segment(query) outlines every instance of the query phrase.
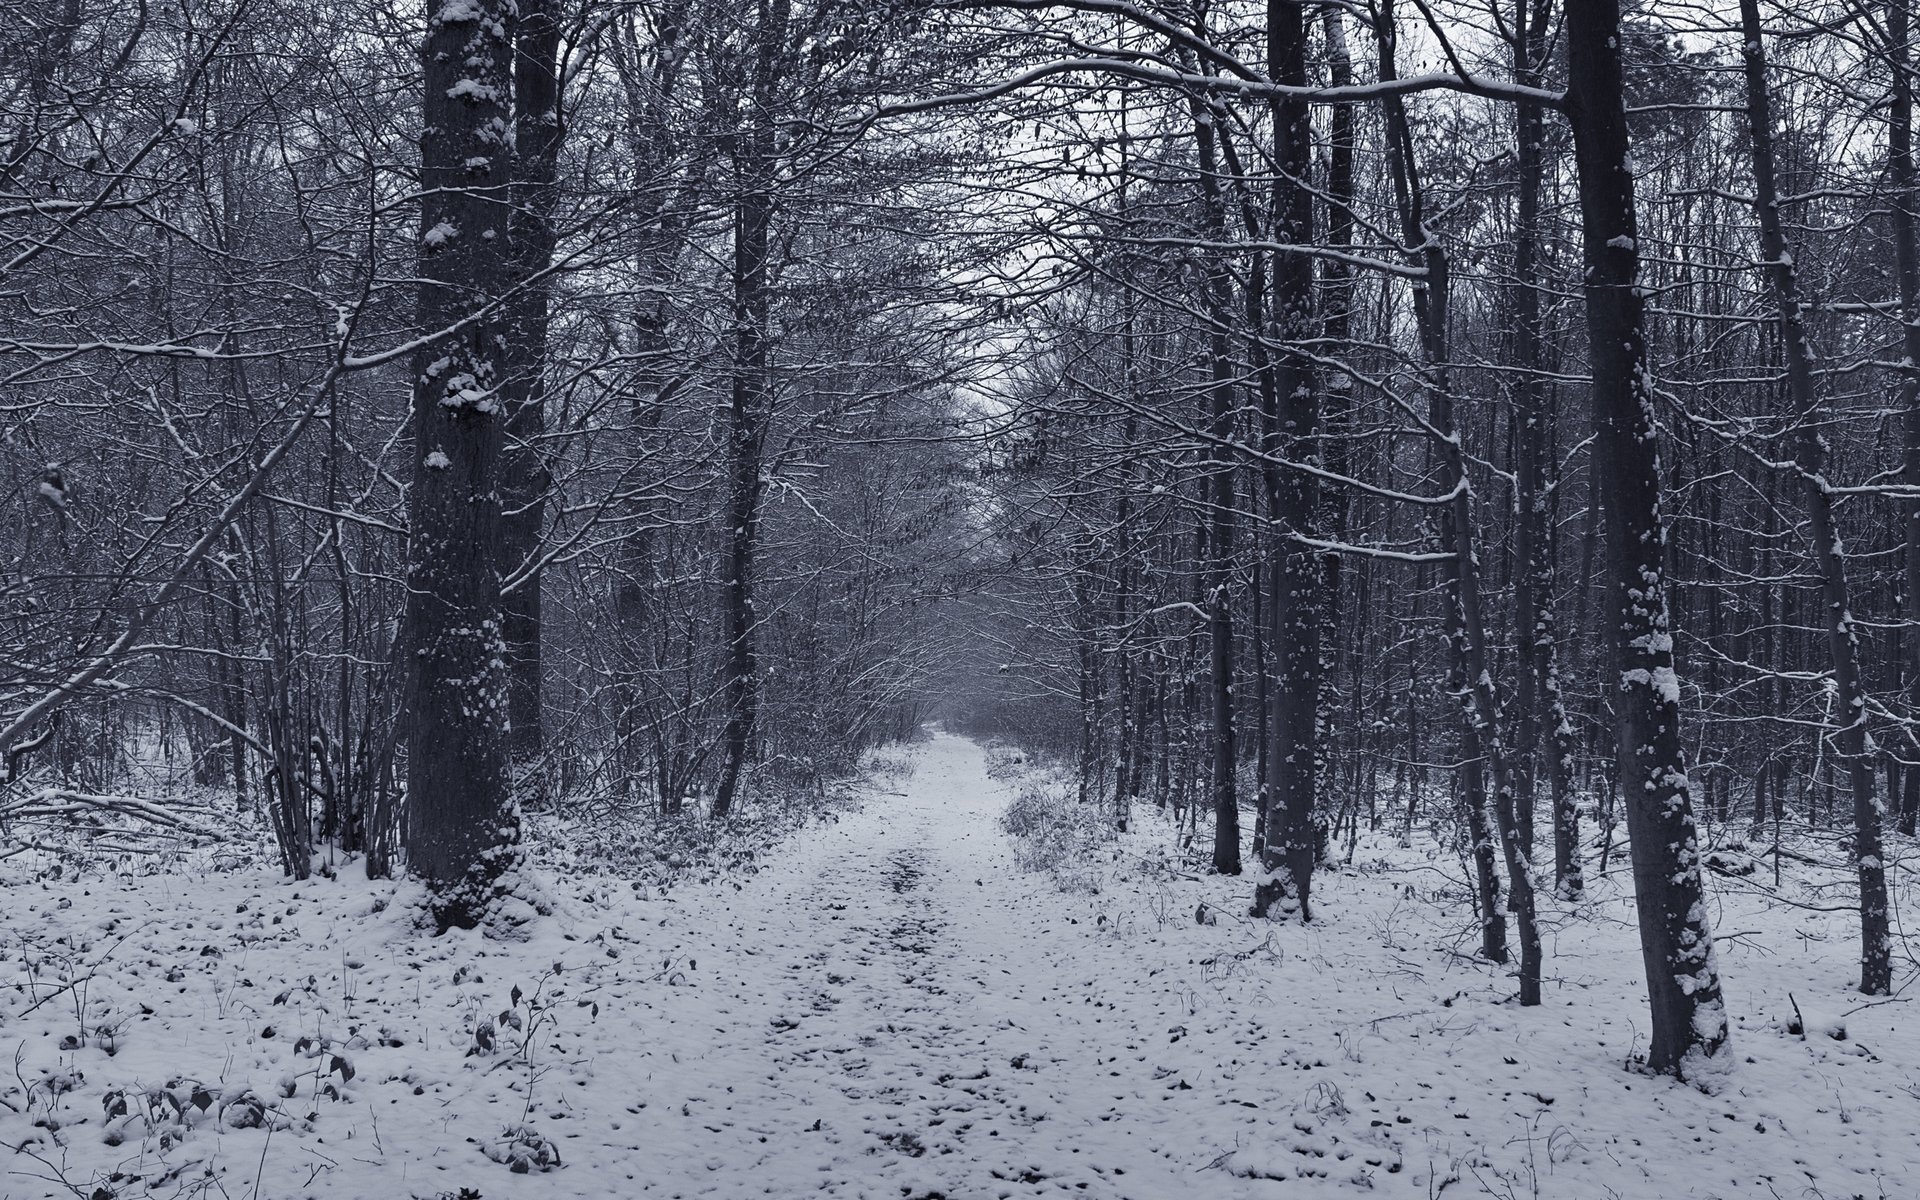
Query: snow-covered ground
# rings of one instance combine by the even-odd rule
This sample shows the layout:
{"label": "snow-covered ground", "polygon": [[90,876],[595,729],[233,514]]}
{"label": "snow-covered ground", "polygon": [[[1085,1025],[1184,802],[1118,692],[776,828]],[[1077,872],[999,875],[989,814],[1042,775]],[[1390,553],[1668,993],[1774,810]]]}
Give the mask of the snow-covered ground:
{"label": "snow-covered ground", "polygon": [[[1467,920],[1441,884],[1448,864],[1401,857],[1324,878],[1313,928],[1243,919],[1245,880],[1191,878],[1165,868],[1155,823],[1102,849],[1070,895],[1045,874],[1021,873],[997,820],[1009,797],[974,743],[936,735],[897,794],[768,849],[762,870],[653,896],[606,878],[554,881],[557,911],[518,944],[417,931],[410,886],[317,880],[291,885],[263,871],[10,886],[0,1043],[18,1062],[0,1092],[0,1196],[517,1197],[1133,1197],[1465,1196],[1599,1198],[1920,1197],[1920,1019],[1904,998],[1871,1007],[1853,993],[1850,914],[1781,910],[1749,892],[1722,897],[1718,916],[1737,1054],[1735,1073],[1715,1096],[1626,1069],[1645,1029],[1632,920],[1615,872],[1576,913],[1552,911],[1547,1005],[1520,1010],[1502,973],[1457,953]],[[1806,1037],[1787,1031],[1791,993],[1809,1019]],[[1202,901],[1220,911],[1217,925],[1194,921]]]}

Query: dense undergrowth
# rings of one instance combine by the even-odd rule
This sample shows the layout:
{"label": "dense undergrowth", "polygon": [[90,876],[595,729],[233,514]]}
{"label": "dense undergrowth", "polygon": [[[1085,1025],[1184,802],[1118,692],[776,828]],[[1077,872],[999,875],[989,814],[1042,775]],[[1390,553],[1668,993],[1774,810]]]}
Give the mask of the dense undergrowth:
{"label": "dense undergrowth", "polygon": [[[732,872],[751,873],[795,831],[819,820],[835,820],[858,805],[866,791],[895,789],[914,772],[911,748],[898,746],[866,753],[856,775],[799,786],[764,785],[725,819],[714,819],[699,805],[668,816],[650,805],[558,804],[524,816],[523,843],[533,875],[618,877],[639,892],[659,892],[687,880],[710,882]],[[280,862],[271,826],[254,807],[234,807],[230,795],[217,789],[175,785],[140,799],[138,809],[125,804],[35,815],[24,821],[0,821],[0,888],[27,882],[50,884],[111,876],[124,878],[273,869]],[[366,856],[323,843],[314,852],[312,874],[321,879],[364,877]]]}

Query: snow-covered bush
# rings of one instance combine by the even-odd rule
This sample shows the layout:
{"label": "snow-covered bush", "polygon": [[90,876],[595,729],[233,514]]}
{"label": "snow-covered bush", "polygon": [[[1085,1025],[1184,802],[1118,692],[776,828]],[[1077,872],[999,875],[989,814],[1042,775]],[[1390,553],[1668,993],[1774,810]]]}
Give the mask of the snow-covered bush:
{"label": "snow-covered bush", "polygon": [[1002,828],[1012,836],[1016,862],[1023,870],[1049,873],[1064,892],[1098,893],[1102,884],[1095,851],[1115,836],[1099,805],[1081,802],[1070,784],[1035,776],[1022,780],[1016,787],[1014,798],[1001,817]]}
{"label": "snow-covered bush", "polygon": [[562,1165],[561,1156],[554,1142],[534,1126],[527,1124],[518,1124],[505,1128],[500,1139],[485,1144],[482,1148],[487,1157],[508,1167],[513,1173],[520,1174],[552,1170]]}

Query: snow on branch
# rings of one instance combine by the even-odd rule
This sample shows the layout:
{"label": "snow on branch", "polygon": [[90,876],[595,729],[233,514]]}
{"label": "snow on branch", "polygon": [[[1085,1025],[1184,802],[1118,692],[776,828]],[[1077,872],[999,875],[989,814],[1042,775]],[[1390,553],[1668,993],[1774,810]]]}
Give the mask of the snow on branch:
{"label": "snow on branch", "polygon": [[[13,801],[0,803],[0,825],[17,821],[46,820],[88,813],[106,813],[129,818],[150,825],[213,840],[225,840],[225,834],[179,810],[137,796],[93,793],[57,786],[44,788]],[[127,832],[103,829],[99,832]]]}

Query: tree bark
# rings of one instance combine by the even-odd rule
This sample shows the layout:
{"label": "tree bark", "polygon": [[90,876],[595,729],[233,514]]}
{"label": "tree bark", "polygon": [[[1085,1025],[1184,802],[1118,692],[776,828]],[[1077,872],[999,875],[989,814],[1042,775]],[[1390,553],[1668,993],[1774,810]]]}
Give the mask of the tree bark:
{"label": "tree bark", "polygon": [[[1232,316],[1232,281],[1222,250],[1209,254],[1203,285],[1203,309],[1207,318],[1211,378],[1207,392],[1211,466],[1207,484],[1207,550],[1203,588],[1209,638],[1211,732],[1210,737],[1211,799],[1215,819],[1212,864],[1215,874],[1238,875],[1242,870],[1238,805],[1234,697],[1234,661],[1232,593],[1236,465],[1228,447],[1235,430],[1234,371],[1229,333]],[[1216,245],[1225,245],[1227,234],[1214,132],[1214,113],[1198,100],[1193,103],[1205,237]]]}
{"label": "tree bark", "polygon": [[758,41],[743,129],[736,133],[732,279],[734,357],[728,411],[726,530],[726,576],[723,587],[723,616],[726,647],[723,687],[725,714],[720,777],[712,808],[714,817],[726,816],[734,803],[741,773],[750,755],[758,708],[757,627],[753,575],[758,535],[765,441],[771,416],[769,239],[773,210],[775,131],[772,119],[786,36],[788,0],[760,0],[756,34]]}
{"label": "tree bark", "polygon": [[[1513,265],[1513,362],[1517,372],[1512,391],[1516,446],[1515,599],[1514,625],[1521,656],[1516,702],[1515,792],[1521,842],[1532,852],[1538,764],[1545,761],[1553,835],[1556,894],[1569,901],[1585,890],[1579,854],[1578,806],[1569,779],[1574,750],[1571,725],[1559,684],[1558,643],[1554,605],[1555,561],[1548,504],[1556,452],[1553,418],[1542,373],[1544,343],[1539,286],[1541,221],[1540,206],[1545,171],[1543,107],[1523,100],[1517,104],[1516,159],[1518,177]],[[1516,0],[1513,40],[1516,83],[1540,87],[1546,62],[1549,9],[1541,0]]]}
{"label": "tree bark", "polygon": [[[1320,747],[1321,626],[1322,576],[1320,554],[1286,536],[1307,533],[1315,524],[1318,488],[1303,473],[1283,471],[1269,462],[1263,474],[1269,516],[1275,527],[1269,543],[1268,639],[1276,676],[1270,681],[1269,788],[1261,879],[1255,890],[1253,913],[1264,917],[1275,910],[1310,921]],[[1319,427],[1318,401],[1311,363],[1296,347],[1313,336],[1314,261],[1303,253],[1273,255],[1269,327],[1263,334],[1279,351],[1270,365],[1271,382],[1262,385],[1264,448],[1271,459],[1288,453],[1312,456]],[[1315,225],[1310,177],[1312,131],[1308,105],[1297,97],[1278,96],[1271,101],[1276,166],[1270,232],[1275,242],[1312,245]],[[1288,0],[1268,0],[1266,33],[1269,76],[1278,84],[1306,86],[1306,30],[1303,5]]]}
{"label": "tree bark", "polygon": [[[1903,375],[1899,404],[1905,415],[1905,441],[1902,482],[1916,493],[1906,512],[1904,592],[1904,649],[1909,717],[1920,710],[1920,236],[1915,227],[1920,218],[1920,192],[1913,152],[1913,90],[1910,61],[1911,0],[1888,0],[1886,19],[1892,92],[1888,122],[1889,175],[1893,193],[1890,206],[1902,327]],[[1899,822],[1900,832],[1913,835],[1920,802],[1920,737],[1910,732],[1906,740],[1909,756]]]}
{"label": "tree bark", "polygon": [[432,0],[422,58],[424,85],[419,321],[427,331],[461,327],[416,354],[412,408],[415,458],[409,501],[408,643],[410,675],[407,844],[411,866],[428,884],[438,925],[471,927],[481,920],[518,857],[519,823],[507,773],[507,694],[501,606],[501,462],[507,418],[503,408],[505,326],[493,308],[510,277],[508,195],[514,155],[508,131],[514,7],[503,0]]}
{"label": "tree bark", "polygon": [[[1343,720],[1337,709],[1342,699],[1360,703],[1358,651],[1348,643],[1365,625],[1365,610],[1345,602],[1346,564],[1340,553],[1320,554],[1320,603],[1323,679],[1317,700],[1317,726],[1326,739],[1318,755],[1324,759],[1337,752],[1336,729],[1344,730],[1350,762],[1359,765],[1359,723]],[[1329,112],[1326,152],[1325,244],[1340,254],[1352,252],[1356,225],[1352,209],[1355,198],[1355,106],[1335,104]],[[1351,474],[1356,405],[1354,376],[1334,365],[1324,376],[1321,419],[1323,455],[1325,467],[1337,477]],[[1334,256],[1320,269],[1320,319],[1326,343],[1336,355],[1349,352],[1356,276],[1352,265]],[[1331,6],[1321,15],[1328,81],[1334,88],[1352,85],[1353,65],[1341,10]],[[1354,506],[1346,487],[1336,486],[1323,490],[1317,516],[1322,529],[1345,532],[1350,528]]]}
{"label": "tree bark", "polygon": [[1618,680],[1614,693],[1619,779],[1629,826],[1639,926],[1651,1009],[1650,1069],[1697,1080],[1720,1068],[1729,1035],[1706,909],[1691,793],[1681,741],[1679,689],[1668,622],[1661,464],[1647,360],[1633,186],[1623,88],[1618,0],[1567,0],[1565,35],[1569,60],[1568,112],[1575,140],[1583,239],[1592,403],[1597,431],[1596,476],[1601,496],[1614,612],[1609,614]]}
{"label": "tree bark", "polygon": [[538,275],[550,269],[557,240],[553,222],[557,196],[557,161],[563,138],[559,88],[560,31],[548,0],[523,0],[516,36],[515,103],[516,176],[512,191],[514,202],[509,224],[515,294],[508,307],[508,371],[504,389],[508,447],[502,463],[504,568],[516,575],[503,599],[504,632],[508,650],[510,750],[518,782],[533,799],[539,790],[533,768],[545,745],[542,694],[542,572],[536,567],[551,475],[539,442],[544,429],[545,379],[552,288]]}

